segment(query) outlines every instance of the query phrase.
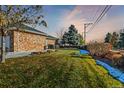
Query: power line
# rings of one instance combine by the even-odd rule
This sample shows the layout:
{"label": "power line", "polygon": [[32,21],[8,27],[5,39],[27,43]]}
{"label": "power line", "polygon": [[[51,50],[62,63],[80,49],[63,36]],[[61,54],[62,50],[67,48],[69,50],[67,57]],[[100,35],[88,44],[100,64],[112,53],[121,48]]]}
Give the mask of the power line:
{"label": "power line", "polygon": [[92,26],[88,31],[87,33],[93,30],[93,29],[100,20],[102,19],[112,6],[113,5],[108,6],[110,5],[106,5],[105,7],[98,18],[96,20]]}
{"label": "power line", "polygon": [[102,6],[98,6],[98,8],[95,13],[92,19],[92,20],[96,19],[94,18],[98,16],[97,15],[101,8],[100,7]]}
{"label": "power line", "polygon": [[96,20],[90,29],[89,31],[88,29],[88,32],[92,30],[99,21],[103,14],[104,12],[105,14],[105,12],[108,7],[108,5],[106,6],[105,7],[101,13]]}

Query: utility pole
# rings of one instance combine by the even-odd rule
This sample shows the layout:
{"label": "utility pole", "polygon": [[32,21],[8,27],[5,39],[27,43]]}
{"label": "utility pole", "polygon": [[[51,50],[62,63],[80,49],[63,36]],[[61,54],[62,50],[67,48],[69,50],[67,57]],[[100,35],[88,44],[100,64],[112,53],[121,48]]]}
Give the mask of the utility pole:
{"label": "utility pole", "polygon": [[85,23],[84,26],[84,37],[83,35],[84,39],[84,44],[86,44],[86,29],[88,26],[94,24],[92,23]]}

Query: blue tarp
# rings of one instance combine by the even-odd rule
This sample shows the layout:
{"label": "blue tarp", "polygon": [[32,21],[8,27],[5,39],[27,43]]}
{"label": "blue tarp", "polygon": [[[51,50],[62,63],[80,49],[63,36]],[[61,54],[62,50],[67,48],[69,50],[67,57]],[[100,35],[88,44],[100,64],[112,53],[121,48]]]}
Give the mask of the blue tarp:
{"label": "blue tarp", "polygon": [[80,50],[80,54],[89,54],[89,51],[85,50]]}
{"label": "blue tarp", "polygon": [[124,73],[117,79],[124,83]]}
{"label": "blue tarp", "polygon": [[110,66],[110,65],[107,64],[99,60],[96,60],[96,62],[97,64],[102,66],[106,69],[108,70],[109,74],[115,78],[123,83],[124,83],[124,72],[120,71],[120,70]]}
{"label": "blue tarp", "polygon": [[109,70],[110,75],[111,75],[116,78],[119,78],[123,73],[121,71],[114,69],[110,71]]}

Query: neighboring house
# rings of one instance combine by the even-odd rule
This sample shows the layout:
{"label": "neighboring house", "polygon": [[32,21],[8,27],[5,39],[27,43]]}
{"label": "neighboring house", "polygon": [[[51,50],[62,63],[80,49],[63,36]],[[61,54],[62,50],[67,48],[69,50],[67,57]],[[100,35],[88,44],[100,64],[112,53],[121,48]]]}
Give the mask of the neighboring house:
{"label": "neighboring house", "polygon": [[52,39],[54,38],[50,38],[48,37],[52,37],[45,33],[35,29],[26,25],[22,25],[17,29],[16,27],[12,27],[8,30],[10,30],[5,39],[6,41],[6,48],[7,52],[34,52],[43,51],[48,48],[46,47],[49,45],[55,46],[55,45],[54,41],[55,43],[56,38]]}

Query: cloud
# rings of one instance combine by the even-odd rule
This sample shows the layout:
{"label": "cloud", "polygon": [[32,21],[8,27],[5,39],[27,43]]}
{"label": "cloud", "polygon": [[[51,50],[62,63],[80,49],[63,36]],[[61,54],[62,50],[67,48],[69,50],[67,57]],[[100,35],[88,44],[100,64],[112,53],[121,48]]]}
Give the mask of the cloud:
{"label": "cloud", "polygon": [[124,27],[123,23],[124,25],[124,15],[120,15],[122,16],[117,16],[109,18],[110,17],[108,17],[97,25],[94,30],[93,30],[87,34],[87,42],[94,40],[101,41],[103,41],[105,37],[106,33],[111,32],[111,33],[114,32],[118,32],[119,34],[119,30],[123,28]]}
{"label": "cloud", "polygon": [[[101,9],[103,9],[101,8],[105,6],[92,6],[94,5],[87,6],[89,5],[85,6],[86,5],[82,6],[76,6],[73,10],[69,11],[65,12],[67,11],[63,12],[65,13],[61,19],[62,19],[60,23],[60,25],[67,28],[72,24],[74,24],[76,27],[79,33],[82,34],[84,30],[84,23],[90,22],[94,20],[94,16],[96,15],[99,14],[100,10]],[[98,10],[99,7],[99,12]],[[96,13],[97,11],[97,14]]]}
{"label": "cloud", "polygon": [[[67,28],[72,24],[74,24],[78,30],[78,32],[82,34],[84,30],[82,29],[84,29],[83,24],[89,22],[94,22],[96,20],[96,16],[97,16],[101,13],[102,9],[106,6],[95,6],[91,5],[93,6],[89,5],[91,6],[85,5],[87,6],[83,5],[85,6],[77,6],[71,11],[66,12],[61,19],[62,19],[60,24],[62,25],[60,26],[63,26]],[[103,41],[105,36],[107,32],[112,32],[117,31],[118,33],[119,29],[123,28],[124,20],[124,15],[119,15],[118,13],[118,16],[111,16],[111,17],[106,14],[96,27],[91,32],[87,33],[87,39],[86,41],[88,42],[93,40],[102,41]]]}

